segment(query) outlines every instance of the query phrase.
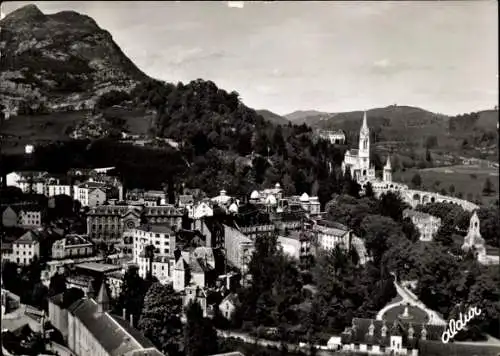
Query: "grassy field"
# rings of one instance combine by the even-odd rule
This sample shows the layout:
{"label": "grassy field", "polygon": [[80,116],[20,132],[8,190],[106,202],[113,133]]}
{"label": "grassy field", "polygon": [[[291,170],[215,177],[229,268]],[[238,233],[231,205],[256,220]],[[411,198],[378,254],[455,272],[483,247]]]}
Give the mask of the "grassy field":
{"label": "grassy field", "polygon": [[[474,201],[479,196],[483,204],[488,204],[498,198],[498,169],[474,166],[468,166],[458,165],[456,166],[431,168],[418,170],[417,169],[407,170],[405,172],[399,171],[393,173],[393,180],[405,183],[412,187],[411,181],[414,174],[418,172],[422,179],[422,190],[440,192],[443,187],[449,194],[449,187],[454,184],[455,190],[454,196],[461,192],[465,200],[469,198],[471,193]],[[496,192],[490,196],[482,196],[482,190],[488,177]],[[439,185],[434,183],[439,182]]]}
{"label": "grassy field", "polygon": [[147,115],[144,109],[137,109],[117,108],[113,107],[105,110],[106,115],[114,115],[118,117],[122,118],[126,120],[126,129],[132,134],[144,135],[148,133],[148,130],[150,126],[153,116],[152,114]]}
{"label": "grassy field", "polygon": [[[68,135],[68,128],[75,126],[77,122],[84,120],[90,112],[86,110],[85,111],[65,112],[54,113],[46,115],[32,116],[23,115],[11,118],[0,124],[1,146],[2,152],[9,154],[23,153],[25,144],[38,144],[71,139]],[[125,128],[133,134],[146,134],[150,125],[152,117],[151,115],[147,115],[143,109],[139,109],[109,108],[106,112],[122,118],[126,120]]]}
{"label": "grassy field", "polygon": [[29,144],[55,141],[69,139],[67,133],[68,127],[76,125],[75,123],[85,118],[89,111],[76,111],[74,112],[66,112],[54,113],[46,115],[33,116],[21,115],[4,121],[0,126],[0,133],[2,137],[1,147],[3,152],[8,153],[22,153],[24,150],[24,145]]}

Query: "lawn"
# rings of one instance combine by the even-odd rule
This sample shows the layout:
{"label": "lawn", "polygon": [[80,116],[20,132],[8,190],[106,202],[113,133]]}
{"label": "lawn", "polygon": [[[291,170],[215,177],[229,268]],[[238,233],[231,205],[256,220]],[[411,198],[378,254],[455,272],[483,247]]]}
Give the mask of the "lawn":
{"label": "lawn", "polygon": [[[427,322],[428,318],[427,314],[422,310],[418,308],[412,306],[408,306],[408,311],[412,318],[407,320],[416,323],[423,323]],[[405,305],[399,305],[388,310],[382,317],[385,321],[391,322],[395,320],[404,313]]]}
{"label": "lawn", "polygon": [[35,116],[22,115],[5,120],[0,125],[0,134],[3,136],[2,141],[2,151],[9,153],[20,153],[24,152],[24,145],[29,144],[47,142],[70,139],[67,133],[69,127],[75,125],[76,122],[85,118],[89,111],[76,111],[74,112],[61,112]]}
{"label": "lawn", "polygon": [[[405,170],[405,172],[399,171],[393,173],[393,180],[405,183],[412,187],[411,181],[414,175],[418,172],[422,180],[422,190],[439,192],[444,188],[450,196],[449,189],[452,184],[455,188],[454,197],[460,192],[465,199],[474,201],[476,198],[480,198],[483,204],[488,205],[493,201],[498,198],[498,169],[485,167],[457,165],[458,166],[440,167],[416,170],[418,169]],[[493,185],[495,192],[489,196],[483,196],[482,191],[487,177]]]}
{"label": "lawn", "polygon": [[153,114],[146,114],[145,109],[131,109],[119,107],[114,107],[105,109],[105,114],[110,115],[116,116],[122,118],[126,120],[126,129],[132,134],[144,135],[148,133],[149,128],[153,118]]}
{"label": "lawn", "polygon": [[[12,154],[16,154],[24,152],[24,146],[28,144],[38,144],[71,139],[68,135],[68,128],[75,126],[77,122],[84,120],[91,111],[85,110],[84,111],[64,112],[60,112],[43,115],[34,116],[22,115],[6,120],[0,124],[1,148],[4,153]],[[126,128],[133,134],[146,134],[152,120],[152,116],[145,113],[144,109],[109,108],[107,111],[126,120]]]}

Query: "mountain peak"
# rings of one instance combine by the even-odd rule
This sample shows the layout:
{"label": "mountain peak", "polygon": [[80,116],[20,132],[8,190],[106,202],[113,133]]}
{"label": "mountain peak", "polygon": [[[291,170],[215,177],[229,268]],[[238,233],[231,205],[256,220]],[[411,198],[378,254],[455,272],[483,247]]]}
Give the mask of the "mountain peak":
{"label": "mountain peak", "polygon": [[33,4],[28,4],[12,12],[5,17],[2,21],[2,23],[13,21],[17,22],[18,21],[37,21],[44,20],[45,16],[37,6]]}
{"label": "mountain peak", "polygon": [[93,106],[98,97],[110,90],[121,90],[129,92],[139,82],[148,79],[121,50],[108,32],[100,28],[91,17],[72,11],[64,11],[53,14],[45,15],[34,5],[28,5],[14,11],[1,21],[2,31],[2,40],[0,44],[2,48],[2,59],[0,63],[0,80],[8,90],[0,90],[3,105],[17,109],[24,101],[24,106],[28,105],[34,110],[42,106],[56,111],[65,108],[85,108]]}

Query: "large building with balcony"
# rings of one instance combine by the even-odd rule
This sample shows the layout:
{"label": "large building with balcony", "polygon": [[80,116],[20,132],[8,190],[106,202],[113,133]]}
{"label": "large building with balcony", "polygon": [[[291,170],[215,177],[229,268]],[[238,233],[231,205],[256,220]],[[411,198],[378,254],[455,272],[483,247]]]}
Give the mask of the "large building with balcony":
{"label": "large building with balcony", "polygon": [[139,268],[138,272],[142,279],[146,277],[150,268],[148,250],[148,246],[153,246],[152,251],[152,274],[162,283],[166,283],[172,280],[175,262],[174,255],[174,251],[176,247],[176,238],[175,233],[169,225],[150,224],[152,225],[144,225],[133,229],[132,233],[133,237],[133,261]]}

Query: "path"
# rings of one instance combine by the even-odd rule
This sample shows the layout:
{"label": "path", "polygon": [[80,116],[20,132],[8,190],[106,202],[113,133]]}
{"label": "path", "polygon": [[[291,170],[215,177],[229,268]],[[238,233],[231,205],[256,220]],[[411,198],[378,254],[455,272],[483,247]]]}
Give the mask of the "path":
{"label": "path", "polygon": [[404,300],[397,302],[393,303],[386,306],[381,310],[377,313],[376,320],[382,320],[384,313],[388,310],[394,307],[407,304],[411,306],[417,307],[423,310],[428,315],[429,321],[428,323],[431,324],[446,325],[446,321],[441,318],[438,313],[428,308],[410,291],[406,288],[400,285],[397,281],[395,274],[391,273],[394,277],[394,282],[393,282],[398,294]]}
{"label": "path", "polygon": [[[217,330],[218,336],[224,338],[235,338],[247,343],[251,344],[255,344],[266,347],[272,347],[281,348],[284,344],[289,352],[304,352],[308,350],[309,346],[302,343],[300,345],[284,342],[274,341],[252,336],[247,333],[225,330]],[[316,349],[316,355],[321,356],[331,356],[337,353],[337,352],[329,350],[325,350],[326,346],[322,345],[313,345]]]}

